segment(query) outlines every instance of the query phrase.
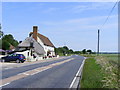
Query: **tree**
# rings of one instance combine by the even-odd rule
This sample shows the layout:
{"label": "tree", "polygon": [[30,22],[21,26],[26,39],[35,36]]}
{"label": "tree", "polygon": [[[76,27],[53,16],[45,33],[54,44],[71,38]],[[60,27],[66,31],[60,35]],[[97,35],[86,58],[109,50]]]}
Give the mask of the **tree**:
{"label": "tree", "polygon": [[88,50],[86,51],[90,54],[92,54],[92,50]]}
{"label": "tree", "polygon": [[67,52],[69,49],[67,46],[63,46],[63,50],[64,48]]}
{"label": "tree", "polygon": [[81,54],[81,51],[74,51],[74,54]]}
{"label": "tree", "polygon": [[2,38],[4,34],[3,31],[0,31],[0,38]]}
{"label": "tree", "polygon": [[86,49],[83,49],[82,52],[84,54],[86,54]]}
{"label": "tree", "polygon": [[5,40],[15,47],[18,45],[18,41],[14,39],[14,37],[10,34],[3,36],[2,40]]}
{"label": "tree", "polygon": [[74,52],[71,48],[69,51],[70,54],[73,54]]}
{"label": "tree", "polygon": [[61,55],[59,54],[63,54],[63,48],[61,47],[57,47],[59,48],[55,48],[55,53]]}
{"label": "tree", "polygon": [[64,56],[65,54],[69,54],[69,48],[67,46],[63,46],[63,52]]}
{"label": "tree", "polygon": [[2,49],[7,50],[9,50],[11,45],[15,47],[18,45],[18,41],[14,39],[14,37],[10,34],[8,35],[4,35],[2,38]]}
{"label": "tree", "polygon": [[5,50],[9,50],[10,48],[10,43],[5,40],[3,40],[2,43],[2,49]]}
{"label": "tree", "polygon": [[66,46],[61,47],[55,48],[55,53],[61,55],[70,54],[68,53],[73,53],[73,52],[72,48],[70,51],[69,48]]}
{"label": "tree", "polygon": [[0,38],[2,38],[4,34],[2,30],[1,31],[2,28],[0,23]]}

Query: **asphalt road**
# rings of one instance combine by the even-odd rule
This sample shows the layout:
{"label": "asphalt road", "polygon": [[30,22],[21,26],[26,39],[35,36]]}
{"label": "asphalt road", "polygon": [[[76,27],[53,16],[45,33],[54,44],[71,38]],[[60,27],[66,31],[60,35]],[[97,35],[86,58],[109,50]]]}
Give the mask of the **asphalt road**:
{"label": "asphalt road", "polygon": [[54,60],[56,61],[51,61],[40,63],[28,65],[20,67],[16,67],[11,69],[5,69],[7,70],[3,69],[2,72],[2,79],[7,78],[11,76],[16,75],[23,72],[34,69],[40,67],[46,66],[57,62],[63,61],[72,57],[67,57],[63,59]]}
{"label": "asphalt road", "polygon": [[[74,56],[67,57],[63,59],[47,62],[35,64],[24,66],[16,68],[5,70],[2,71],[2,78],[4,83],[5,80],[10,80],[12,81],[10,82],[7,84],[5,84],[1,87],[4,88],[69,88],[73,80],[81,65],[83,60],[84,60],[84,57],[82,56],[78,56],[74,55]],[[13,81],[8,77],[13,77],[12,79],[14,78],[18,75],[19,76],[20,73],[24,73],[25,71],[25,74],[27,73],[26,72],[32,70],[36,70],[36,68],[42,71],[41,67],[45,67],[45,69],[43,69],[43,71],[39,72],[38,72],[35,74],[26,75],[26,76],[21,76],[23,77],[18,79],[18,78],[13,80]],[[8,78],[8,79],[7,79],[6,78]]]}

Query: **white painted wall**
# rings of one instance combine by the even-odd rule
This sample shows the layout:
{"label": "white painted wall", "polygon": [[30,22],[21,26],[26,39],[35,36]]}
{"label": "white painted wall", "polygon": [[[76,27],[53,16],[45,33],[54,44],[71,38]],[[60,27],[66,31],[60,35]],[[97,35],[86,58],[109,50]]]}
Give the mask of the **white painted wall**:
{"label": "white painted wall", "polygon": [[37,37],[38,44],[39,42],[44,49],[46,53],[45,55],[47,56],[47,52],[50,51],[54,52],[50,54],[52,55],[51,56],[55,55],[54,48],[55,47],[45,46],[42,41],[42,39],[41,41],[39,37]]}
{"label": "white painted wall", "polygon": [[23,54],[27,59],[27,55],[29,51],[29,50],[22,52],[16,52],[16,54]]}
{"label": "white painted wall", "polygon": [[[44,57],[37,54],[34,52],[33,53],[36,57],[35,59],[32,55],[31,57],[31,50],[25,50],[27,51],[20,52],[16,52],[16,54],[23,54],[26,58],[27,61],[36,61],[44,59],[41,57]],[[28,57],[28,53],[29,51],[29,55]]]}
{"label": "white painted wall", "polygon": [[[54,48],[55,47],[45,46],[44,44],[40,38],[38,36],[37,38],[37,42],[44,48],[45,52],[44,56],[47,56],[47,52],[49,51],[53,52],[51,54],[51,56],[53,56],[55,55]],[[30,36],[33,37],[33,35]]]}
{"label": "white painted wall", "polygon": [[16,52],[16,54],[23,54],[26,58],[28,61],[28,52],[31,52],[28,50],[21,52]]}

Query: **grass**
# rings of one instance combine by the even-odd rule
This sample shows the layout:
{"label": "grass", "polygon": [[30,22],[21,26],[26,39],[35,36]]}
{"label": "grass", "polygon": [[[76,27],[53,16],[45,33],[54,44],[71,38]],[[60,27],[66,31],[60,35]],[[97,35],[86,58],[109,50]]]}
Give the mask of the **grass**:
{"label": "grass", "polygon": [[96,63],[102,66],[102,68],[101,69],[104,74],[104,79],[102,80],[103,84],[103,87],[106,88],[120,88],[119,84],[118,86],[119,80],[118,76],[119,78],[118,68],[118,55],[116,54],[117,55],[113,54],[114,55],[109,54],[111,55],[102,55],[95,57],[96,59]]}
{"label": "grass", "polygon": [[95,54],[80,54],[81,56],[88,57],[95,57],[97,55]]}
{"label": "grass", "polygon": [[81,88],[101,88],[103,86],[101,80],[102,82],[103,76],[103,74],[101,72],[101,66],[95,63],[96,60],[93,58],[88,58],[87,60],[86,58],[85,64],[83,70],[83,76],[81,82]]}
{"label": "grass", "polygon": [[118,84],[120,81],[118,77],[119,77],[118,68],[119,64],[118,66],[118,55],[116,54],[100,54],[99,56],[93,55],[83,55],[90,58],[86,59],[86,60],[83,70],[83,76],[81,82],[81,88],[118,88],[116,89],[120,88],[120,86]]}

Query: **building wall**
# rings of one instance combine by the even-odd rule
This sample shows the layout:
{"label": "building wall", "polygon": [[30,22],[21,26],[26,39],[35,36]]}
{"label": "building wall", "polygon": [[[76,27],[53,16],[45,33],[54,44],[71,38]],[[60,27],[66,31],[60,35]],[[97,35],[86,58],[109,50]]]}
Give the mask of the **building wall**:
{"label": "building wall", "polygon": [[50,51],[51,51],[51,56],[54,56],[54,54],[55,56],[54,47],[46,46],[44,45],[42,41],[41,41],[39,37],[37,37],[37,40],[41,45],[44,49],[46,53],[45,56],[47,56],[47,52]]}
{"label": "building wall", "polygon": [[28,55],[27,55],[29,51],[28,49],[27,51],[21,52],[16,52],[16,54],[22,54],[27,58]]}
{"label": "building wall", "polygon": [[[31,50],[25,50],[27,51],[20,52],[16,52],[16,54],[23,54],[26,58],[27,61],[36,61],[44,59],[42,58],[43,56],[42,55],[38,55],[38,54],[32,51],[32,52],[31,54]],[[33,53],[36,57],[36,58],[33,57]]]}
{"label": "building wall", "polygon": [[[37,42],[44,48],[45,52],[44,56],[47,56],[47,52],[50,51],[51,51],[51,56],[55,56],[54,47],[46,46],[44,44],[40,38],[38,36],[37,38]],[[30,36],[33,37],[33,35]]]}

